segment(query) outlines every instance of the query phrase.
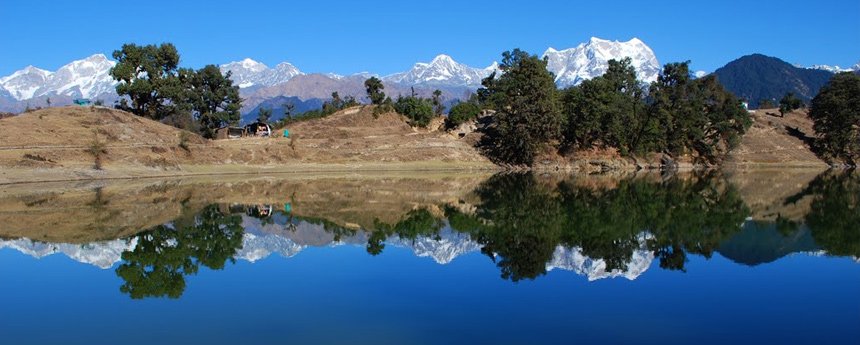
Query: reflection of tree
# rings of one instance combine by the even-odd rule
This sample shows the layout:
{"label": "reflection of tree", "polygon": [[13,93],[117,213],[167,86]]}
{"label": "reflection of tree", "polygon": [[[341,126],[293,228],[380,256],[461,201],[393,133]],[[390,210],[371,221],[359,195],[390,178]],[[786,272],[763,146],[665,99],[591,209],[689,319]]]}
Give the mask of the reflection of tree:
{"label": "reflection of tree", "polygon": [[532,279],[545,273],[546,263],[550,260],[556,247],[560,245],[580,248],[583,254],[592,258],[605,260],[607,270],[625,269],[635,250],[641,247],[642,232],[650,234],[645,245],[657,254],[662,268],[683,270],[687,252],[709,257],[722,241],[740,230],[740,226],[749,212],[734,188],[718,178],[707,176],[686,180],[674,178],[664,182],[652,182],[636,178],[620,181],[616,188],[596,188],[577,186],[573,181],[560,183],[557,188],[541,184],[530,174],[508,174],[494,176],[477,188],[475,192],[481,200],[474,215],[467,215],[449,207],[446,211],[451,228],[468,234],[484,246],[483,251],[493,259],[501,269],[503,277],[514,281],[525,278]]}
{"label": "reflection of tree", "polygon": [[377,219],[374,223],[375,231],[373,231],[368,240],[367,248],[367,252],[372,255],[378,255],[384,250],[384,241],[387,237],[395,235],[402,239],[414,240],[420,236],[438,235],[439,230],[443,227],[444,223],[442,220],[435,216],[428,210],[424,208],[409,211],[400,221],[393,225],[381,222]]}
{"label": "reflection of tree", "polygon": [[200,265],[215,269],[222,269],[227,260],[234,261],[233,257],[237,250],[241,249],[243,230],[241,226],[241,216],[223,214],[215,205],[205,208],[195,219],[192,225],[174,225],[176,229],[163,225],[155,227],[137,236],[137,245],[133,251],[124,252],[121,257],[125,262],[116,269],[116,274],[125,281],[120,290],[136,299],[148,297],[162,297],[179,298],[185,289],[185,276],[197,273]]}
{"label": "reflection of tree", "polygon": [[810,185],[809,190],[816,195],[812,201],[811,208],[805,219],[817,244],[830,254],[840,256],[860,256],[860,174],[852,172],[837,173],[825,173],[815,179]]}

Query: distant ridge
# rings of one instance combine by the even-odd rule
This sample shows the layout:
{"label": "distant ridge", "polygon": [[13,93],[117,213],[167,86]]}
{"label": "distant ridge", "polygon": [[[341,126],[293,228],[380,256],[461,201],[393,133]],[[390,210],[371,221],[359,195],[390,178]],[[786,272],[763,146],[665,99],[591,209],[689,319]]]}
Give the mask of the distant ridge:
{"label": "distant ridge", "polygon": [[827,83],[834,74],[826,70],[802,68],[794,66],[780,59],[759,54],[752,54],[737,59],[718,69],[714,72],[721,84],[737,96],[748,101],[751,107],[758,107],[760,101],[765,99],[777,103],[786,93],[791,92],[807,103],[817,94],[821,87]]}

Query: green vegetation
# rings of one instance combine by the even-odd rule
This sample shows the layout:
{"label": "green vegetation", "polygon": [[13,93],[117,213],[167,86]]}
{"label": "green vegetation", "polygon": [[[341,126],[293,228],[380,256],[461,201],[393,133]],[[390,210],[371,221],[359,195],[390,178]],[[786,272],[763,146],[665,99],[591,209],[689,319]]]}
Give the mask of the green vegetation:
{"label": "green vegetation", "polygon": [[837,74],[823,87],[818,95],[812,100],[809,115],[814,122],[814,129],[819,137],[815,146],[818,154],[828,159],[840,159],[851,165],[856,165],[860,157],[860,76],[847,72]]}
{"label": "green vegetation", "polygon": [[487,155],[498,162],[519,165],[531,165],[537,155],[551,149],[570,151],[595,148],[615,148],[623,155],[635,155],[651,153],[668,153],[675,156],[691,155],[693,162],[714,164],[720,162],[738,142],[752,122],[741,101],[722,87],[713,74],[699,79],[691,78],[687,62],[666,64],[658,80],[645,91],[629,59],[609,61],[609,68],[604,75],[559,92],[555,87],[553,75],[546,70],[546,62],[523,51],[516,51],[503,53],[502,76],[496,79],[494,74],[483,81],[484,88],[478,90],[477,97],[481,107],[496,110],[495,126],[487,130],[488,138],[483,146]]}
{"label": "green vegetation", "polygon": [[375,77],[368,78],[364,83],[368,97],[373,105],[380,105],[385,101],[386,97],[383,91],[384,86],[381,80]]}
{"label": "green vegetation", "polygon": [[136,236],[138,244],[133,251],[127,251],[122,254],[123,263],[116,269],[116,273],[124,282],[119,290],[134,299],[150,297],[160,297],[179,298],[185,290],[185,276],[197,274],[201,265],[214,270],[223,269],[227,261],[234,261],[233,257],[242,246],[242,236],[244,231],[241,225],[241,217],[222,213],[214,204],[206,208],[187,225],[179,224],[157,226]]}
{"label": "green vegetation", "polygon": [[228,74],[223,76],[216,65],[208,65],[199,70],[178,68],[180,56],[175,46],[169,43],[164,43],[158,46],[154,45],[138,46],[134,44],[124,44],[120,50],[114,51],[113,56],[117,61],[117,65],[111,69],[111,76],[119,82],[116,88],[118,94],[122,97],[116,107],[144,117],[163,122],[185,129],[197,132],[206,137],[213,137],[217,128],[238,123],[240,116],[241,101],[237,86],[233,86]]}
{"label": "green vegetation", "polygon": [[811,231],[816,243],[831,255],[860,257],[860,175],[852,171],[837,173],[824,173],[810,184],[809,191],[815,195],[810,211],[805,219]]}
{"label": "green vegetation", "polygon": [[396,112],[405,116],[409,119],[409,124],[413,126],[426,127],[432,119],[436,116],[434,112],[434,103],[429,99],[422,98],[414,95],[404,97],[399,96],[393,105],[394,109]]}
{"label": "green vegetation", "polygon": [[473,119],[477,118],[481,110],[478,104],[471,102],[463,102],[452,106],[446,120],[446,128],[453,128]]}
{"label": "green vegetation", "polygon": [[563,120],[557,103],[557,92],[553,76],[546,68],[547,62],[522,50],[517,49],[503,53],[500,68],[504,73],[497,79],[494,74],[482,81],[483,86],[478,95],[497,111],[495,125],[482,145],[489,157],[495,161],[517,165],[530,165],[538,153],[552,145],[550,141],[560,137]]}
{"label": "green vegetation", "polygon": [[804,105],[803,101],[798,98],[791,91],[781,98],[779,104],[779,109],[781,116],[785,117],[784,116],[792,111],[802,108]]}

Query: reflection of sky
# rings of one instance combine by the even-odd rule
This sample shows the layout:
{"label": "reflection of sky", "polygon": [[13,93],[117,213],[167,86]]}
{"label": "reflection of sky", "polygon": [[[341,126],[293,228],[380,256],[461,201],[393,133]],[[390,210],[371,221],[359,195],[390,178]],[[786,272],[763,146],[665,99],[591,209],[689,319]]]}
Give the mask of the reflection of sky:
{"label": "reflection of sky", "polygon": [[0,333],[7,344],[38,343],[247,343],[251,342],[344,343],[538,343],[555,341],[563,343],[618,342],[657,343],[851,343],[860,338],[860,266],[850,259],[794,255],[769,263],[752,267],[736,264],[717,255],[706,262],[699,256],[691,256],[687,273],[654,269],[634,280],[618,279],[589,282],[569,272],[555,270],[535,280],[513,283],[499,278],[499,270],[483,255],[472,252],[444,266],[417,256],[408,248],[387,247],[380,256],[369,256],[361,246],[309,247],[293,258],[274,257],[251,264],[241,260],[221,271],[206,270],[188,278],[183,298],[132,300],[117,290],[122,282],[111,270],[104,270],[55,255],[36,260],[15,251],[0,250]]}

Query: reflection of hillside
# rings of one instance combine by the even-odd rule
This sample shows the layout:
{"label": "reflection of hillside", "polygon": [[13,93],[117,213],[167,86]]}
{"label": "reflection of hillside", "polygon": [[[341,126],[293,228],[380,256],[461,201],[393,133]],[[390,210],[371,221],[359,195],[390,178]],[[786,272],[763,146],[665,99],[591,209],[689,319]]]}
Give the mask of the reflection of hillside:
{"label": "reflection of hillside", "polygon": [[800,198],[792,199],[791,197],[803,191],[822,171],[817,169],[783,169],[781,170],[746,170],[734,171],[729,174],[729,181],[736,186],[741,196],[751,211],[751,216],[754,220],[765,221],[774,221],[778,218],[793,221],[800,221],[809,211],[811,198]]}
{"label": "reflection of hillside", "polygon": [[40,241],[59,243],[82,243],[115,239],[129,236],[145,229],[193,214],[210,203],[233,204],[269,204],[281,209],[288,202],[294,215],[310,218],[326,219],[341,226],[372,228],[375,219],[394,220],[419,205],[436,205],[464,198],[486,176],[481,174],[411,176],[404,174],[381,174],[381,178],[357,175],[341,176],[284,176],[280,177],[250,176],[228,176],[157,180],[153,179],[126,181],[99,181],[83,183],[0,186],[0,238],[28,238]]}

